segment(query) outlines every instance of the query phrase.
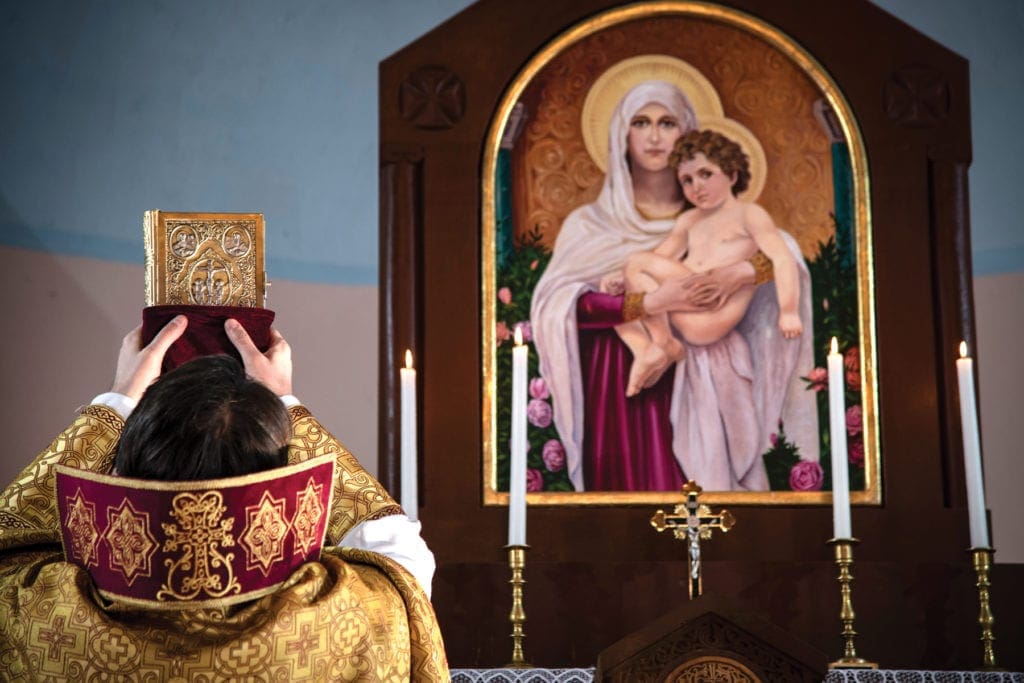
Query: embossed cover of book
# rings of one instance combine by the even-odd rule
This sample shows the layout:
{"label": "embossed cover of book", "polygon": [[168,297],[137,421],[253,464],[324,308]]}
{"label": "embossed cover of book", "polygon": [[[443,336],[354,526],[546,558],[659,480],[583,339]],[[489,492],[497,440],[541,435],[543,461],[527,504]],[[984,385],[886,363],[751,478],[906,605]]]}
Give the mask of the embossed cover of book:
{"label": "embossed cover of book", "polygon": [[265,302],[265,240],[263,215],[258,213],[195,213],[149,210],[144,213],[144,235],[146,272],[145,305],[187,305],[263,307]]}

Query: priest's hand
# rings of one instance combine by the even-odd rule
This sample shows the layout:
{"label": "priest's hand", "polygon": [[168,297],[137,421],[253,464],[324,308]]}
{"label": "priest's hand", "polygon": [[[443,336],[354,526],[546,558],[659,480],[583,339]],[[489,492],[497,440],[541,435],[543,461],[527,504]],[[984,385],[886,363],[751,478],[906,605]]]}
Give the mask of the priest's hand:
{"label": "priest's hand", "polygon": [[259,351],[241,324],[232,318],[225,322],[225,331],[229,339],[240,353],[246,373],[249,377],[262,383],[279,396],[292,395],[292,363],[290,346],[279,332],[272,328],[270,332],[271,341],[268,349],[265,354]]}
{"label": "priest's hand", "polygon": [[143,348],[141,341],[141,325],[135,328],[124,337],[119,354],[115,376],[111,391],[125,395],[137,402],[148,387],[159,377],[163,360],[168,349],[186,330],[189,320],[183,315],[179,315],[166,324],[156,335],[150,343]]}

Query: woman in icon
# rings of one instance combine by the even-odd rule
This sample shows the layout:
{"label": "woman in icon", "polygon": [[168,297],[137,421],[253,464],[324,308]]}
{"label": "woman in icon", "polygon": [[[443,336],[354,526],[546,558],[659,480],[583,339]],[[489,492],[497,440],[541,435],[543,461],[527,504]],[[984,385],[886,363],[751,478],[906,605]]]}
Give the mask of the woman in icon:
{"label": "woman in icon", "polygon": [[[626,392],[632,356],[615,331],[616,325],[654,313],[714,310],[742,285],[758,282],[756,267],[748,260],[684,279],[664,281],[658,291],[617,295],[599,292],[603,278],[620,271],[630,254],[655,248],[666,236],[686,203],[669,155],[677,138],[699,126],[693,107],[677,85],[650,79],[634,86],[618,101],[609,128],[607,172],[598,198],[567,215],[555,243],[552,258],[533,293],[531,323],[542,375],[551,391],[554,419],[565,450],[569,478],[577,491],[675,491],[688,479],[694,479],[706,490],[767,490],[768,483],[761,455],[791,393],[801,344],[784,345],[781,335],[758,335],[770,317],[775,285],[759,286],[746,317],[732,334],[710,346],[687,346],[685,357],[667,370],[654,385],[627,399]],[[806,325],[810,323],[808,277],[803,266],[801,301]],[[816,453],[816,417],[813,413],[813,430]]]}

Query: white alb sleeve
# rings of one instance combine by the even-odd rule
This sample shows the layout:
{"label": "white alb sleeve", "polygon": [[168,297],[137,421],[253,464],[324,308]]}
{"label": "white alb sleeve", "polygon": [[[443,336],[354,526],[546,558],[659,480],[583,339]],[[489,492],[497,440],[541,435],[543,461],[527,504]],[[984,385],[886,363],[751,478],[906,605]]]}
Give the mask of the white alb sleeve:
{"label": "white alb sleeve", "polygon": [[285,395],[281,395],[279,398],[284,405],[286,409],[296,406],[301,404],[301,401],[295,396],[291,394],[287,394]]}
{"label": "white alb sleeve", "polygon": [[404,513],[363,522],[354,527],[341,541],[338,545],[373,551],[389,557],[399,563],[413,575],[423,588],[429,598],[431,594],[432,580],[436,566],[433,554],[420,535],[421,523],[410,520]]}
{"label": "white alb sleeve", "polygon": [[106,392],[100,394],[93,399],[91,404],[103,405],[113,410],[119,414],[122,419],[127,419],[137,405],[137,401],[123,394],[115,392]]}

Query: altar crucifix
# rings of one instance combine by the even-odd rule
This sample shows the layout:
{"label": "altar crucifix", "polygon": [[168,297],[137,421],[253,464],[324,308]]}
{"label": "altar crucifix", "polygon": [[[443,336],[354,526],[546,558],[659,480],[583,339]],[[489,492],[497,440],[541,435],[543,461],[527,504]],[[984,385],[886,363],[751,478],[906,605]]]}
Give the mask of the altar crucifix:
{"label": "altar crucifix", "polygon": [[659,509],[650,520],[652,526],[659,532],[671,528],[676,539],[688,541],[689,574],[688,583],[690,600],[702,593],[700,540],[710,540],[713,529],[720,529],[724,533],[729,531],[735,524],[735,517],[726,509],[713,514],[708,506],[699,503],[698,498],[703,489],[692,479],[682,486],[682,491],[686,496],[686,502],[675,506],[673,514],[668,514]]}

